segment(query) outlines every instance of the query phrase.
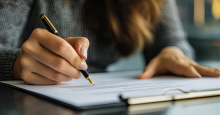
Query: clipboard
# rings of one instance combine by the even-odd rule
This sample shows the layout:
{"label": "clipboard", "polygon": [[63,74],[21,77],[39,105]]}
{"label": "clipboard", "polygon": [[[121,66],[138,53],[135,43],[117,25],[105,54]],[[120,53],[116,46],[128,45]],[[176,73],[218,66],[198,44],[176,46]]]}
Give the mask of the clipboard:
{"label": "clipboard", "polygon": [[[195,91],[191,91],[187,92],[182,90],[181,88],[172,88],[165,90],[164,89],[163,95],[142,96],[130,97],[123,97],[123,95],[121,95],[118,97],[122,100],[121,101],[120,103],[115,103],[89,106],[77,107],[49,97],[33,92],[22,89],[15,86],[3,83],[0,82],[0,85],[8,87],[19,91],[24,92],[31,95],[36,96],[40,98],[48,99],[50,101],[67,106],[68,107],[75,108],[73,109],[80,110],[97,109],[102,108],[117,107],[129,105],[136,105],[153,103],[166,102],[182,100],[187,99],[199,98],[215,96],[220,96],[220,89],[208,90]],[[165,94],[172,90],[177,90],[183,92],[182,94],[168,95]]]}
{"label": "clipboard", "polygon": [[[170,101],[174,101],[188,99],[198,98],[207,97],[216,96],[220,96],[220,89],[206,90],[195,91],[191,90],[193,91],[187,91],[189,92],[184,91],[180,88],[170,88],[172,89],[164,90],[166,91],[162,94],[164,95],[160,95],[144,96],[129,97],[125,97],[122,95],[120,96],[121,100],[125,101],[128,105],[130,105],[145,104],[152,103],[163,102]],[[165,94],[168,92],[172,90],[177,90],[182,92],[182,94],[168,95]]]}
{"label": "clipboard", "polygon": [[[14,81],[0,81],[0,85],[3,85],[32,95],[35,96],[49,100],[52,102],[58,103],[78,110],[93,109],[123,106],[148,103],[165,102],[176,100],[195,98],[201,97],[214,96],[220,95],[219,79],[215,78],[192,79],[171,77],[173,76],[166,78],[164,78],[164,76],[160,78],[160,77],[154,79],[146,80],[138,80],[134,79],[137,74],[139,74],[139,71],[135,72],[130,71],[132,72],[110,73],[109,74],[103,73],[99,73],[93,74],[93,78],[96,78],[97,81],[100,80],[100,83],[103,83],[102,76],[106,76],[107,82],[112,81],[116,82],[117,80],[120,84],[116,87],[112,87],[115,89],[119,87],[121,89],[116,91],[118,91],[116,96],[114,94],[114,98],[118,100],[117,102],[115,101],[97,104],[90,104],[79,106],[73,103],[70,103],[67,99],[63,101],[59,98],[55,98],[49,95],[45,95],[46,94],[39,91],[41,90],[35,90],[28,88],[22,87],[20,86],[24,84],[14,84]],[[192,85],[190,84],[192,81],[192,84],[195,85],[202,84],[202,83],[207,80],[214,85],[207,87],[204,85],[210,85],[206,82],[201,86],[204,86],[203,91],[198,91],[198,88],[193,90],[197,90],[197,91],[192,91],[192,90],[194,86],[191,87],[187,89],[188,88],[181,87],[180,84],[176,85],[176,81],[180,81],[184,85]],[[156,86],[155,84],[157,84],[161,85],[161,78],[164,83],[164,79],[167,81],[171,81],[168,85],[166,81],[166,86],[167,90],[163,90],[165,88],[163,87],[155,87],[157,88],[159,88],[164,91],[164,92],[159,91],[159,93],[157,94],[152,95],[154,93],[147,93],[152,96],[146,95],[146,91],[151,91],[155,90],[155,88],[151,86]],[[130,97],[128,98],[121,95],[126,93],[126,91],[129,91],[129,93],[134,94],[139,94],[135,96],[137,97]],[[183,94],[168,95],[165,93],[169,94],[171,90],[177,90],[182,92]],[[105,91],[107,92],[103,92],[99,95],[99,93],[95,94],[100,96],[105,95],[102,93],[107,93],[108,96],[108,92],[111,93],[111,91]],[[144,85],[141,84],[149,84],[149,87],[145,88],[139,87]],[[215,91],[208,94],[206,93],[204,94],[205,90],[208,91]],[[138,101],[134,103],[130,103],[131,100],[139,100],[139,103]],[[98,88],[95,88],[95,90],[99,90],[100,87],[104,86],[106,86],[101,84]],[[142,96],[138,95],[142,93],[136,93],[138,92],[136,91],[144,92]],[[79,79],[77,82],[79,82],[83,81],[84,83],[84,79]],[[67,84],[71,84],[76,82],[68,82]],[[191,96],[186,97],[188,96],[185,94],[190,94]],[[108,88],[112,88],[111,84]],[[197,96],[195,96],[195,92],[197,92]],[[128,81],[124,83],[124,80]],[[128,86],[129,88],[133,88],[128,90]],[[123,91],[122,88],[127,88],[127,89],[123,89]],[[185,89],[183,91],[181,88]],[[44,92],[48,94],[45,90]],[[195,82],[196,80],[196,84],[194,84]],[[191,95],[194,94],[194,96]]]}
{"label": "clipboard", "polygon": [[[110,114],[118,113],[123,114],[121,113],[132,114],[146,114],[148,113],[166,111],[166,109],[170,109],[170,107],[173,108],[172,106],[184,107],[194,105],[209,103],[211,102],[212,103],[218,101],[219,101],[219,96],[214,96],[216,97],[199,98],[187,100],[178,101],[172,102],[174,101],[169,101],[157,103],[143,104],[127,106],[120,106],[107,108],[91,109],[80,111],[82,110],[76,110],[74,109],[75,112],[81,114],[81,113],[88,114],[107,114],[112,113]],[[13,90],[12,88],[8,89],[8,86],[7,89],[4,91]],[[64,105],[58,104],[59,108],[60,107]],[[2,87],[1,83],[0,86],[1,87]],[[8,104],[4,102],[6,105]],[[73,109],[71,108],[67,107],[70,109]],[[48,101],[46,102],[47,104],[48,102]],[[55,105],[53,104],[51,104],[51,105]],[[20,92],[19,90],[18,92]],[[50,100],[49,102],[50,103]]]}

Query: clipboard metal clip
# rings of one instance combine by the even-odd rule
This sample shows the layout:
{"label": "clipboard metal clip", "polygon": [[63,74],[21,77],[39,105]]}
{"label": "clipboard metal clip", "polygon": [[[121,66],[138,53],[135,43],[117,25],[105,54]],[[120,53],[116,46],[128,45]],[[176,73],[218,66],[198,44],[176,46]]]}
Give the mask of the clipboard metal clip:
{"label": "clipboard metal clip", "polygon": [[169,93],[167,92],[177,90],[183,93],[188,93],[186,92],[180,88],[178,87],[176,88],[165,88],[163,91],[163,95],[166,95],[166,93]]}
{"label": "clipboard metal clip", "polygon": [[[164,89],[163,93],[162,95],[148,96],[144,96],[128,98],[123,98],[122,94],[120,97],[123,101],[126,101],[128,105],[144,104],[151,103],[161,102],[168,101],[173,101],[187,99],[197,98],[204,97],[215,96],[219,96],[220,94],[220,89],[214,90],[198,91],[192,91],[186,92],[180,88],[167,88],[169,89]],[[181,94],[169,95],[166,95],[166,93],[172,90],[178,90],[184,93]]]}

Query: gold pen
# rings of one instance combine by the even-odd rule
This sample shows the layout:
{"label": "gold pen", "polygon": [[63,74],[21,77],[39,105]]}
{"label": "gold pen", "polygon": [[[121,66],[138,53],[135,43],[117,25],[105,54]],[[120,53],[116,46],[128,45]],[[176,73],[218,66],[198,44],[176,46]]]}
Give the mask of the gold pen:
{"label": "gold pen", "polygon": [[[48,31],[58,36],[59,36],[58,33],[58,31],[56,29],[46,16],[45,14],[42,14],[40,17],[44,24],[47,28]],[[95,85],[90,76],[89,77],[89,73],[85,70],[80,70],[83,75],[91,84]]]}

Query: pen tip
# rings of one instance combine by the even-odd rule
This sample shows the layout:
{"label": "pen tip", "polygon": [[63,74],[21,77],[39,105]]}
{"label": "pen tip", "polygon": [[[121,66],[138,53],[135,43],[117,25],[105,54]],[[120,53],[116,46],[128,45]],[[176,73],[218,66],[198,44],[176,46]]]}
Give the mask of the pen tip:
{"label": "pen tip", "polygon": [[95,85],[95,84],[90,77],[89,75],[88,79],[91,84]]}

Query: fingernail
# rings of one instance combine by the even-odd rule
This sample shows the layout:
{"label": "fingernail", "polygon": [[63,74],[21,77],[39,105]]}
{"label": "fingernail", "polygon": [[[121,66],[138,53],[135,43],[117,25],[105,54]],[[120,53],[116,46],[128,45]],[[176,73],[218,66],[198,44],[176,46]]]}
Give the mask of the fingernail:
{"label": "fingernail", "polygon": [[219,75],[220,75],[220,70],[216,70],[215,73]]}
{"label": "fingernail", "polygon": [[143,74],[141,74],[137,77],[140,79],[141,79],[141,75]]}
{"label": "fingernail", "polygon": [[86,59],[87,57],[87,48],[84,46],[82,46],[80,50],[80,52]]}
{"label": "fingernail", "polygon": [[86,70],[88,68],[87,64],[86,64],[83,62],[81,62],[80,66],[79,64],[79,69],[82,70]]}
{"label": "fingernail", "polygon": [[197,75],[199,78],[203,78],[202,77],[198,72]]}

